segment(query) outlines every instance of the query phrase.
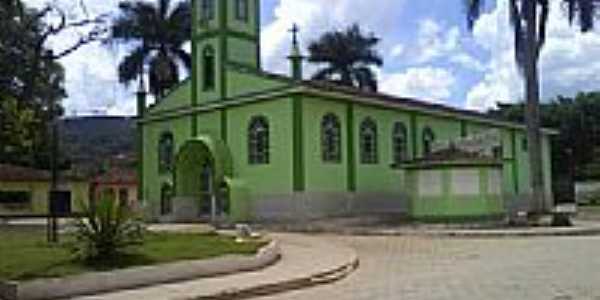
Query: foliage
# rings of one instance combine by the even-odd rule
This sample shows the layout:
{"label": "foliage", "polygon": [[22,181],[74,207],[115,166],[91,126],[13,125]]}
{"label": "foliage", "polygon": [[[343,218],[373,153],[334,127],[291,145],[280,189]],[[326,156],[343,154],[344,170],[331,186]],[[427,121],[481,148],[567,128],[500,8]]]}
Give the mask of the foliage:
{"label": "foliage", "polygon": [[150,91],[158,98],[164,96],[167,90],[179,82],[180,78],[179,66],[183,65],[189,73],[192,63],[191,55],[182,49],[183,45],[191,40],[191,2],[188,0],[174,4],[172,0],[157,0],[153,3],[139,1],[124,1],[119,4],[120,12],[118,17],[114,19],[112,24],[110,42],[120,44],[135,45],[134,49],[119,63],[119,78],[122,83],[128,84],[136,79],[142,79],[144,72],[144,67],[148,67]]}
{"label": "foliage", "polygon": [[[49,124],[55,115],[62,115],[62,108],[60,102],[66,95],[64,84],[65,77],[63,69],[58,60],[72,53],[81,47],[100,38],[104,30],[102,26],[104,16],[76,18],[74,11],[65,11],[55,2],[49,2],[39,9],[28,8],[21,0],[5,0],[0,3],[0,60],[0,94],[8,95],[17,100],[18,111],[24,110],[33,112],[35,121],[28,130],[35,133],[29,153],[25,153],[21,158],[26,157],[27,161],[16,160],[8,162],[26,164],[41,168],[47,168],[50,164],[51,151],[50,144]],[[47,45],[49,40],[64,32],[76,29],[80,38],[75,40],[72,44],[64,44],[63,50],[56,52],[52,51]],[[20,118],[18,115],[11,118]]]}
{"label": "foliage", "polygon": [[38,125],[38,121],[33,110],[28,108],[20,108],[17,100],[11,97],[2,97],[0,94],[0,162],[17,162],[22,160],[29,156],[33,151],[33,144],[35,136],[35,129]]}
{"label": "foliage", "polygon": [[[592,92],[590,93],[580,93],[573,98],[559,97],[549,102],[540,105],[541,126],[559,130],[560,134],[552,139],[553,168],[555,177],[561,177],[573,171],[576,180],[600,179],[600,92]],[[521,104],[501,104],[498,109],[488,112],[492,116],[511,121],[523,122],[525,118],[525,106]]]}
{"label": "foliage", "polygon": [[383,60],[380,54],[375,49],[380,39],[373,34],[365,35],[356,23],[344,30],[335,30],[324,34],[317,40],[310,43],[309,48],[310,55],[309,62],[317,64],[322,64],[326,65],[313,75],[313,79],[318,80],[327,80],[342,85],[356,87],[373,91],[377,91],[377,79],[375,74],[372,69],[372,66],[381,67],[383,64]]}
{"label": "foliage", "polygon": [[142,224],[136,217],[132,210],[126,205],[121,205],[111,197],[106,197],[98,201],[93,206],[83,205],[84,209],[84,217],[76,220],[76,239],[73,249],[75,253],[89,263],[98,264],[109,264],[113,263],[126,254],[125,251],[143,243],[144,228]]}
{"label": "foliage", "polygon": [[[529,141],[529,172],[531,180],[531,186],[534,209],[537,213],[545,210],[544,192],[542,163],[539,98],[539,74],[538,65],[541,52],[546,40],[547,24],[551,4],[549,0],[509,0],[510,20],[513,28],[515,49],[515,59],[525,79],[525,88],[527,136]],[[597,4],[600,4],[600,0],[562,0],[566,6],[571,23],[578,17],[581,31],[586,32],[592,29]],[[467,17],[468,25],[472,29],[484,6],[484,0],[464,0],[468,10]]]}

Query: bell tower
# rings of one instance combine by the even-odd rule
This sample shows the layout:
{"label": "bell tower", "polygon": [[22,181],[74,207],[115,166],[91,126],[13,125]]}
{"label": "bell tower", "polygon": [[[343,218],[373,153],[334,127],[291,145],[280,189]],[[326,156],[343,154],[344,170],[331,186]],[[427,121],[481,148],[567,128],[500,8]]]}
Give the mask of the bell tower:
{"label": "bell tower", "polygon": [[227,75],[225,69],[228,63],[236,64],[253,69],[260,69],[260,0],[193,0],[192,47],[193,57],[192,84],[192,105],[219,100],[227,97]]}

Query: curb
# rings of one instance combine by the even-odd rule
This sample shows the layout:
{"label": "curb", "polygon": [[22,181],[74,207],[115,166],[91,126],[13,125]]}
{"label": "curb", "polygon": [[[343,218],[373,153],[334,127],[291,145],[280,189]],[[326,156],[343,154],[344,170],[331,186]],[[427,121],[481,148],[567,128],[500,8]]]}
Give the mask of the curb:
{"label": "curb", "polygon": [[344,264],[325,271],[298,278],[270,284],[265,284],[243,289],[238,289],[223,291],[219,293],[211,295],[195,297],[185,298],[185,300],[222,300],[245,299],[273,295],[300,289],[303,289],[320,285],[329,284],[344,279],[352,273],[359,267],[360,261],[354,250],[351,258]]}
{"label": "curb", "polygon": [[394,229],[374,228],[369,228],[363,227],[339,229],[340,228],[324,228],[320,227],[306,228],[297,228],[285,230],[281,230],[281,232],[309,234],[336,234],[346,236],[408,236],[462,238],[499,238],[522,237],[550,237],[554,236],[558,237],[573,236],[596,236],[600,235],[600,226],[580,226],[578,227],[558,227],[554,228],[550,227],[535,227],[531,229],[516,228],[502,229],[427,229],[425,228],[421,229],[412,227]]}
{"label": "curb", "polygon": [[123,290],[176,282],[200,278],[213,277],[245,272],[257,271],[272,265],[281,259],[281,250],[278,241],[274,240],[262,248],[252,257],[230,256],[225,256],[207,260],[183,261],[159,265],[137,267],[107,272],[100,272],[90,273],[69,277],[49,279],[43,279],[21,282],[0,282],[0,300],[37,300],[61,298],[67,298],[78,296],[92,295]]}
{"label": "curb", "polygon": [[346,230],[339,232],[335,232],[343,235],[360,236],[411,236],[434,237],[446,237],[450,238],[454,237],[463,238],[500,238],[523,237],[549,237],[553,236],[557,237],[574,236],[595,236],[600,235],[600,228],[583,228],[579,229],[575,228],[573,229],[563,229],[538,231],[532,230],[488,230],[407,230],[387,230],[383,229],[379,230]]}

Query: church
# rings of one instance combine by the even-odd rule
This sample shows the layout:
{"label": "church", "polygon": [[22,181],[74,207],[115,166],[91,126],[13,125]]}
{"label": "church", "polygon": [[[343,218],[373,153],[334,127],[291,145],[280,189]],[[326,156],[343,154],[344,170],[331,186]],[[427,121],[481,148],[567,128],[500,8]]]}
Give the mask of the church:
{"label": "church", "polygon": [[[497,120],[485,114],[408,98],[393,96],[303,79],[303,58],[295,36],[289,57],[290,67],[289,76],[271,74],[260,69],[260,0],[195,0],[193,6],[192,44],[193,68],[190,78],[175,87],[163,98],[148,106],[143,92],[138,93],[139,165],[139,194],[143,209],[151,219],[166,222],[183,222],[207,220],[240,221],[303,220],[340,216],[390,214],[420,219],[484,218],[501,217],[518,205],[526,204],[530,194],[527,139],[524,125]],[[550,139],[555,131],[542,129],[543,166],[546,200],[552,204]]]}

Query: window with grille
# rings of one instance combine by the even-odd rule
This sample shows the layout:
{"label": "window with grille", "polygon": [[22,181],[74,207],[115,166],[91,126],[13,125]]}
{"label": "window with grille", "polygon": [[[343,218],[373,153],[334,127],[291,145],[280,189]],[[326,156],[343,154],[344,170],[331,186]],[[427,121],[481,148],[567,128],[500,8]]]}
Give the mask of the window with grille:
{"label": "window with grille", "polygon": [[378,162],[377,132],[377,124],[371,118],[367,118],[361,123],[360,130],[360,142],[361,164],[377,164]]}
{"label": "window with grille", "polygon": [[322,158],[324,162],[335,163],[340,163],[342,158],[341,149],[341,126],[338,118],[335,114],[329,113],[324,116],[322,120],[321,127],[321,136]]}
{"label": "window with grille", "polygon": [[269,164],[269,125],[267,119],[261,116],[259,117],[253,117],[250,122],[248,130],[248,146],[249,164],[256,165],[265,164]]}
{"label": "window with grille", "polygon": [[394,125],[392,136],[393,157],[393,161],[396,165],[400,164],[408,159],[407,144],[407,130],[405,125],[401,122],[396,122]]}
{"label": "window with grille", "polygon": [[201,9],[200,14],[202,21],[209,21],[214,19],[215,13],[215,5],[214,0],[201,0]]}
{"label": "window with grille", "polygon": [[425,127],[423,130],[422,138],[423,150],[423,155],[426,156],[431,154],[432,152],[433,144],[435,141],[435,135],[433,131],[430,127]]}
{"label": "window with grille", "polygon": [[173,134],[169,132],[166,132],[161,135],[159,142],[159,173],[163,173],[171,171],[173,169],[174,151],[174,139]]}
{"label": "window with grille", "polygon": [[248,19],[248,0],[236,0],[235,3],[235,15],[237,20],[243,21],[247,21]]}
{"label": "window with grille", "polygon": [[210,91],[215,89],[215,75],[216,77],[215,70],[215,54],[214,50],[211,46],[207,46],[203,52],[203,89],[206,91]]}

